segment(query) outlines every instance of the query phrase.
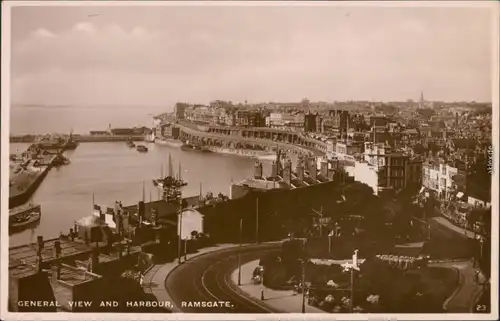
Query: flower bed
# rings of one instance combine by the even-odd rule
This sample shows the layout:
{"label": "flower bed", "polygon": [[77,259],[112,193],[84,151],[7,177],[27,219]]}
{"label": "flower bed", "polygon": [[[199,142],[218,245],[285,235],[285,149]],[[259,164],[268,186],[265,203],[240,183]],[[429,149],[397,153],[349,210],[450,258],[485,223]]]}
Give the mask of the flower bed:
{"label": "flower bed", "polygon": [[[385,312],[396,313],[434,313],[443,312],[443,303],[449,297],[456,287],[458,280],[458,275],[455,270],[444,268],[430,268],[416,260],[409,260],[412,264],[399,264],[405,260],[384,260],[385,256],[380,258],[373,256],[364,261],[360,266],[360,272],[355,272],[354,285],[354,307],[360,312],[381,313]],[[350,273],[344,272],[339,264],[315,264],[309,261],[305,264],[305,279],[308,290],[308,303],[331,313],[349,312],[351,291],[351,280]],[[285,260],[279,256],[266,256],[261,260],[261,264],[264,268],[264,286],[281,290],[290,289],[302,282],[302,261],[297,258],[289,257]]]}

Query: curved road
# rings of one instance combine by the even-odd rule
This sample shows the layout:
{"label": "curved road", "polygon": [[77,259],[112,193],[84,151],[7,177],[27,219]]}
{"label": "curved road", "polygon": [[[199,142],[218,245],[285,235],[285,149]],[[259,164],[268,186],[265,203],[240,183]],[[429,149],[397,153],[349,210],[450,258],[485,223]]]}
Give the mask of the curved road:
{"label": "curved road", "polygon": [[[243,293],[231,280],[231,275],[238,265],[238,248],[232,248],[201,255],[185,262],[172,271],[165,281],[165,286],[175,306],[183,312],[190,313],[274,313],[278,312]],[[245,246],[241,248],[241,264],[260,258],[264,254],[280,251],[280,244],[265,244]],[[216,307],[193,306],[198,302],[208,302],[212,304],[223,300],[229,304],[220,304]],[[242,284],[250,281],[242,277]]]}

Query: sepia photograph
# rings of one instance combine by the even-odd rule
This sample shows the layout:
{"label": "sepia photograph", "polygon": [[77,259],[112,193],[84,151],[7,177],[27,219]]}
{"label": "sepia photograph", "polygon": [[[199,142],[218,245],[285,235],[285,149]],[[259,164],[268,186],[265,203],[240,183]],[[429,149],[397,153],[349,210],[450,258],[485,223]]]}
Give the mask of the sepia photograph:
{"label": "sepia photograph", "polygon": [[393,2],[153,1],[98,2],[94,1],[6,1],[2,3],[2,98],[1,319],[9,320],[32,319],[195,320],[201,318],[216,320],[278,320],[284,318],[354,320],[373,318],[405,320],[439,319],[498,320],[498,125],[499,91],[499,3],[487,1],[440,2],[410,1]]}

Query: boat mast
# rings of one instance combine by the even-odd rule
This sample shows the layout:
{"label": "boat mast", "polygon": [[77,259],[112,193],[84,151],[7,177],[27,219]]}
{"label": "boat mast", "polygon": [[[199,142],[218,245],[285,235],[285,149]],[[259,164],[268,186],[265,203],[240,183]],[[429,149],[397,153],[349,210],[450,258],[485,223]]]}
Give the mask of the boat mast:
{"label": "boat mast", "polygon": [[161,164],[161,174],[160,178],[163,178],[163,164]]}
{"label": "boat mast", "polygon": [[145,202],[145,184],[143,180],[142,188],[143,186],[142,191],[142,201]]}
{"label": "boat mast", "polygon": [[180,182],[182,178],[181,173],[182,172],[181,167],[181,163],[179,160],[178,178],[178,179]]}

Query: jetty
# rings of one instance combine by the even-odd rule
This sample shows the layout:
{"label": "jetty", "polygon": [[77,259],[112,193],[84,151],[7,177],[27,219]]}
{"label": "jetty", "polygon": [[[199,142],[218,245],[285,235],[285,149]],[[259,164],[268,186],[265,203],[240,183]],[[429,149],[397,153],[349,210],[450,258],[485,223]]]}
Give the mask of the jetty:
{"label": "jetty", "polygon": [[26,161],[19,164],[11,164],[9,179],[9,209],[19,206],[27,202],[41,183],[47,174],[57,158],[57,155],[52,155],[48,154],[38,159],[29,159]]}
{"label": "jetty", "polygon": [[76,148],[77,144],[72,140],[70,135],[70,138],[65,140],[49,141],[43,141],[31,144],[26,151],[19,155],[10,155],[9,192],[9,209],[19,206],[27,202],[34,193],[53,166],[60,164],[63,150]]}

